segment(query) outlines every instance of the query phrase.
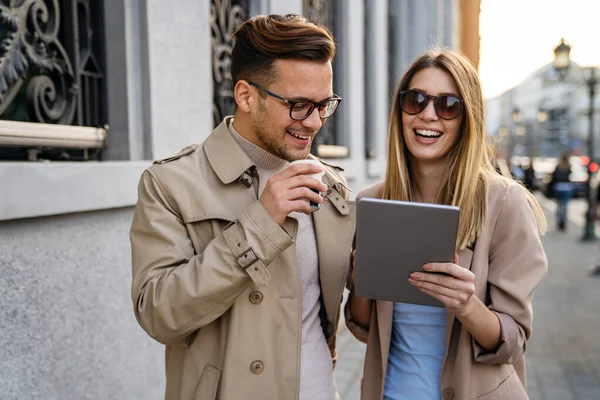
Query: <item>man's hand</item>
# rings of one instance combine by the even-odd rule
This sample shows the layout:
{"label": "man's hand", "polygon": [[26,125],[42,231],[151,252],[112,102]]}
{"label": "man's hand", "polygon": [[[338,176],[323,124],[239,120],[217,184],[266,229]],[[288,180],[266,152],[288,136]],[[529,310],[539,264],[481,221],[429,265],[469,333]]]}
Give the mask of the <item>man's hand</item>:
{"label": "man's hand", "polygon": [[322,167],[306,163],[308,164],[296,164],[271,177],[267,182],[260,198],[260,201],[266,210],[279,225],[283,225],[285,219],[291,212],[296,211],[303,212],[308,215],[311,213],[309,200],[319,204],[323,203],[323,198],[312,190],[313,189],[319,192],[324,192],[328,189],[326,185],[307,175],[317,174],[323,171]]}

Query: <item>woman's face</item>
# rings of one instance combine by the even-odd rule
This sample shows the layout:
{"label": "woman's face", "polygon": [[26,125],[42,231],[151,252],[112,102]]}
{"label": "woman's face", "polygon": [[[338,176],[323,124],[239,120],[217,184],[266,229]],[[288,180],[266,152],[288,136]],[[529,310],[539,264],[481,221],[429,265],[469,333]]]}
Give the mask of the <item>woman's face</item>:
{"label": "woman's face", "polygon": [[[415,115],[410,115],[403,111],[401,116],[404,141],[413,160],[420,164],[445,162],[448,154],[460,136],[460,128],[464,113],[464,109],[459,116],[450,120],[446,120],[439,117],[434,109],[434,99],[429,99],[426,108],[421,112]],[[428,96],[439,96],[450,94],[460,98],[456,85],[451,75],[441,69],[430,67],[417,72],[409,83],[407,90],[417,90]]]}

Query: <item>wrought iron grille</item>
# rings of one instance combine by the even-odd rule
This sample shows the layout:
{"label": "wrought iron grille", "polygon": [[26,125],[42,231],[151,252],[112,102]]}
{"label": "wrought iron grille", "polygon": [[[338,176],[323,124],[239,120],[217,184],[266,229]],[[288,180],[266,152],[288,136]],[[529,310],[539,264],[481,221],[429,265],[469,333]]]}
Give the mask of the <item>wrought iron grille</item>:
{"label": "wrought iron grille", "polygon": [[332,24],[330,17],[331,6],[329,0],[304,0],[303,7],[304,16],[309,20],[318,25],[325,26],[330,28]]}
{"label": "wrought iron grille", "polygon": [[213,92],[213,124],[215,127],[219,124],[225,116],[234,114],[235,108],[235,102],[233,90],[233,79],[231,73],[231,54],[233,46],[233,41],[232,36],[235,30],[247,17],[249,9],[249,0],[211,0],[211,11],[210,18],[212,50]]}
{"label": "wrought iron grille", "polygon": [[[335,15],[334,9],[336,0],[303,0],[303,15],[309,20],[318,25],[323,26],[329,29],[335,37],[335,20],[333,16]],[[323,126],[315,138],[311,151],[313,154],[318,155],[318,146],[322,144],[331,145],[341,145],[337,130],[337,119],[339,114],[335,113],[332,117],[331,116]],[[336,72],[335,59],[334,62],[334,92],[340,81]],[[341,106],[343,107],[343,102]]]}
{"label": "wrought iron grille", "polygon": [[104,75],[103,70],[104,58],[102,26],[103,0],[0,0],[0,119],[19,121],[86,126],[101,126],[106,124]]}

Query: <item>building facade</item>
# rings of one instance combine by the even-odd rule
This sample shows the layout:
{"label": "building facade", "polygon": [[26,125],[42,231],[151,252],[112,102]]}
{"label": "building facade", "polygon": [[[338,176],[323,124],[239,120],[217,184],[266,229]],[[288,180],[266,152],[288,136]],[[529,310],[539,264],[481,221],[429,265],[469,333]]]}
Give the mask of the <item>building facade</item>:
{"label": "building facade", "polygon": [[[582,67],[571,60],[568,70],[561,73],[556,70],[554,64],[548,64],[535,71],[519,85],[494,98],[486,100],[486,124],[488,132],[496,142],[499,156],[503,158],[513,157],[546,157],[555,158],[566,152],[576,155],[590,155],[588,136],[594,131],[597,136],[600,123],[600,96],[597,90],[590,99],[590,88],[588,82],[593,71],[596,78],[600,78],[600,68],[592,67]],[[593,155],[600,155],[600,138],[594,141]]]}
{"label": "building facade", "polygon": [[345,100],[333,119],[325,125],[312,151],[344,167],[354,193],[364,185],[383,179],[386,152],[387,120],[393,87],[412,58],[433,44],[462,48],[477,65],[479,0],[170,0],[40,0],[0,1],[0,238],[0,267],[5,277],[0,282],[0,399],[161,399],[164,391],[164,348],[150,339],[135,322],[130,297],[131,274],[128,232],[132,215],[138,179],[151,160],[172,154],[189,144],[203,141],[223,116],[233,112],[232,83],[228,65],[231,48],[231,33],[242,20],[258,13],[299,13],[329,27],[339,44],[334,67],[334,91]]}

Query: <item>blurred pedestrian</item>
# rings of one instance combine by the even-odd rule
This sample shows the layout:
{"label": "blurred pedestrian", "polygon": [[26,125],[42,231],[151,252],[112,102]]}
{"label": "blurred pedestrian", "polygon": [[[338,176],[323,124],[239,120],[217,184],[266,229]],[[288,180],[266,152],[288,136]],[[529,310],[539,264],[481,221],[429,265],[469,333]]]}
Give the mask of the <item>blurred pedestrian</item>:
{"label": "blurred pedestrian", "polygon": [[523,181],[524,185],[530,192],[534,192],[536,190],[535,177],[535,171],[532,160],[525,168],[524,171],[524,177]]}
{"label": "blurred pedestrian", "polygon": [[511,168],[511,173],[513,177],[515,180],[523,182],[524,180],[524,171],[521,165],[519,164],[514,164]]}
{"label": "blurred pedestrian", "polygon": [[598,223],[600,220],[600,185],[597,185],[595,189],[595,213],[594,217],[595,219],[595,223]]}
{"label": "blurred pedestrian", "polygon": [[[491,162],[491,147],[486,140],[483,97],[477,72],[464,56],[450,49],[426,52],[413,62],[397,86],[390,116],[387,169],[384,181],[361,190],[357,197],[365,197],[460,206],[460,218],[454,262],[442,263],[432,261],[406,279],[418,289],[441,302],[444,307],[438,307],[358,298],[354,291],[354,272],[349,280],[350,295],[346,307],[346,321],[350,331],[367,345],[362,384],[362,399],[441,399],[472,399],[477,398],[526,400],[524,352],[532,329],[532,294],[547,273],[547,260],[539,236],[545,229],[544,214],[533,195],[512,179],[497,175]],[[411,230],[399,220],[398,229]],[[398,264],[404,259],[399,254]]]}
{"label": "blurred pedestrian", "polygon": [[558,165],[552,173],[551,178],[549,183],[551,192],[556,201],[557,209],[556,215],[558,228],[561,232],[566,230],[566,223],[569,199],[570,201],[572,194],[572,184],[570,180],[571,169],[569,157],[569,154],[565,153],[560,157]]}

